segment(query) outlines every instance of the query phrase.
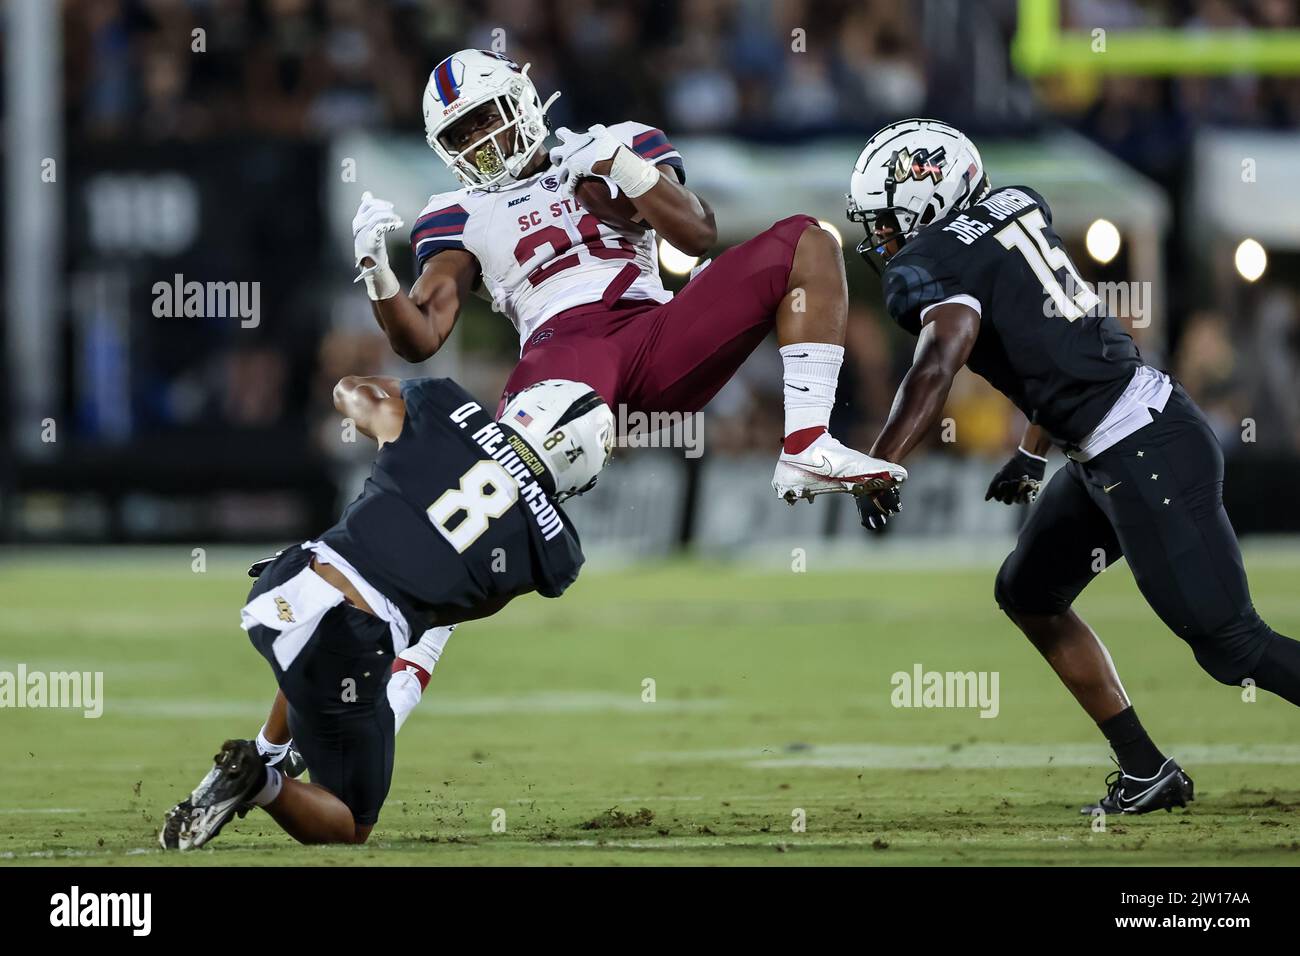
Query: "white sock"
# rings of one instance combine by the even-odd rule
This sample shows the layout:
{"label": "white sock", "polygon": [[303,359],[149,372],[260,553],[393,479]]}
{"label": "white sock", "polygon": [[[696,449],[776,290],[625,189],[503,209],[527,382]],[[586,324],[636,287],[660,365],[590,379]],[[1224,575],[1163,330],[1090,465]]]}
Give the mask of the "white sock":
{"label": "white sock", "polygon": [[266,781],[261,790],[253,797],[251,802],[256,805],[265,807],[277,798],[283,785],[283,777],[280,771],[270,767],[266,767]]}
{"label": "white sock", "polygon": [[417,674],[400,668],[404,661],[414,665],[431,675],[456,625],[429,629],[418,640],[399,655],[387,686],[388,699],[395,718],[395,733],[401,729],[406,719],[421,699],[424,686]]}
{"label": "white sock", "polygon": [[401,659],[411,661],[424,669],[428,673],[432,673],[450,637],[457,625],[427,629],[417,641],[397,656]]}
{"label": "white sock", "polygon": [[781,347],[780,351],[784,365],[784,378],[785,436],[813,426],[827,428],[834,403],[838,377],[844,355],[844,347],[821,343],[801,343]]}
{"label": "white sock", "polygon": [[255,743],[259,755],[272,758],[271,762],[283,755],[289,748],[292,741],[280,744],[270,742],[265,734],[267,726],[263,725],[256,738]]}

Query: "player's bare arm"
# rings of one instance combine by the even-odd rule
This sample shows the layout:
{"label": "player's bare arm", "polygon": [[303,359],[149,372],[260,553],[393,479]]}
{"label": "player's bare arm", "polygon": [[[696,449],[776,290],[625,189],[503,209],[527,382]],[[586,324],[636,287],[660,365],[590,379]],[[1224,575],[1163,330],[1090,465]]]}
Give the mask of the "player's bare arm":
{"label": "player's bare arm", "polygon": [[401,433],[405,416],[405,406],[401,396],[399,380],[390,377],[368,376],[345,376],[335,386],[333,393],[334,405],[341,414],[353,420],[362,433],[376,440],[381,448],[385,443],[395,440]]}
{"label": "player's bare arm", "polygon": [[[717,229],[713,211],[705,201],[681,184],[676,170],[672,166],[661,165],[656,167],[660,174],[659,180],[649,191],[632,200],[638,211],[651,228],[675,248],[688,255],[703,257],[717,242]],[[607,161],[593,166],[593,172],[605,176],[614,163]]]}
{"label": "player's bare arm", "polygon": [[1020,448],[1039,457],[1046,457],[1052,446],[1051,436],[1043,427],[1031,423],[1026,427],[1020,442]]}
{"label": "player's bare arm", "polygon": [[472,254],[461,250],[450,250],[427,260],[419,278],[408,295],[399,291],[391,297],[372,302],[373,313],[397,355],[412,363],[424,361],[436,353],[448,339],[479,274],[479,266]]}
{"label": "player's bare arm", "polygon": [[871,449],[871,455],[899,462],[929,433],[941,414],[955,376],[966,361],[979,333],[980,315],[966,304],[946,303],[933,307],[926,316],[927,321],[918,338],[913,364],[900,385],[885,426]]}
{"label": "player's bare arm", "polygon": [[479,274],[479,265],[473,255],[463,250],[451,250],[425,260],[421,274],[408,296],[404,293],[388,262],[385,236],[403,224],[390,202],[376,199],[366,191],[353,222],[356,263],[360,271],[358,281],[364,281],[376,320],[396,354],[411,362],[420,362],[435,354],[450,334]]}

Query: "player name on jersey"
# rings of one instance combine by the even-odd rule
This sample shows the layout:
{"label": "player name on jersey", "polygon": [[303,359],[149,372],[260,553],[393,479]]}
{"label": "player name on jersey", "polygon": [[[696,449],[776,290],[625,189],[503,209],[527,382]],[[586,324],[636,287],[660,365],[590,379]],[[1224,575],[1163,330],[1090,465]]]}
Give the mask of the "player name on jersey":
{"label": "player name on jersey", "polygon": [[[1035,204],[1035,200],[1026,194],[1013,188],[1007,188],[993,194],[975,205],[988,209],[989,217],[999,222],[1003,222],[1017,213]],[[969,245],[992,229],[992,224],[975,220],[963,213],[956,216],[952,222],[943,227],[943,232],[952,233],[965,245]]]}
{"label": "player name on jersey", "polygon": [[[545,473],[545,466],[523,440],[514,434],[506,434],[496,422],[490,422],[472,433],[470,437],[518,483],[520,496],[527,502],[530,513],[544,540],[550,541],[564,530],[564,521],[535,477]],[[469,415],[482,410],[478,403],[470,402],[451,412],[448,417],[460,426]]]}

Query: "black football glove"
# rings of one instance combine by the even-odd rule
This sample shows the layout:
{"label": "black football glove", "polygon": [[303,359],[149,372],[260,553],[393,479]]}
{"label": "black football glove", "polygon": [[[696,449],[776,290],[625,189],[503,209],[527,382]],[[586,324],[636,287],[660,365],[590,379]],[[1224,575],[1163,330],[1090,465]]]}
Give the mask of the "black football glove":
{"label": "black football glove", "polygon": [[897,485],[879,492],[858,496],[855,499],[863,527],[878,533],[884,529],[888,517],[897,514],[901,511],[901,495]]}
{"label": "black football glove", "polygon": [[1029,503],[1035,499],[1040,489],[1046,466],[1046,461],[1018,449],[1016,454],[1001,468],[991,481],[986,493],[985,500],[996,500],[1004,504]]}

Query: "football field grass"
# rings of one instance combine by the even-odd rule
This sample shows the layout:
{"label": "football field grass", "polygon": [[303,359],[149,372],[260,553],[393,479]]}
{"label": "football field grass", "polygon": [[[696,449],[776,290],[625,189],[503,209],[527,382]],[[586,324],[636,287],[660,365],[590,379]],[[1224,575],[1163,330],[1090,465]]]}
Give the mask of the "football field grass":
{"label": "football field grass", "polygon": [[[368,846],[304,849],[282,834],[261,810],[233,823],[204,851],[163,854],[155,840],[163,813],[203,775],[223,738],[255,734],[274,691],[270,672],[237,625],[247,586],[242,553],[212,552],[205,573],[193,573],[189,549],[37,554],[0,563],[0,671],[103,671],[103,715],[93,720],[74,710],[0,708],[0,864],[187,865],[383,864],[672,865],[1300,864],[1300,712],[1264,693],[1255,701],[1211,681],[1142,601],[1124,564],[1111,569],[1084,595],[1079,609],[1107,641],[1148,730],[1194,777],[1198,798],[1189,810],[1108,821],[1101,831],[1077,808],[1100,794],[1110,765],[1104,741],[1038,656],[993,605],[991,567],[896,569],[864,551],[862,567],[794,572],[685,561],[587,573],[562,599],[521,598],[494,618],[465,626],[453,637],[421,705],[398,737],[393,789]],[[996,716],[982,717],[978,708],[894,707],[892,674],[923,671],[997,673]],[[1256,606],[1275,629],[1300,636],[1300,550],[1247,550]]]}

